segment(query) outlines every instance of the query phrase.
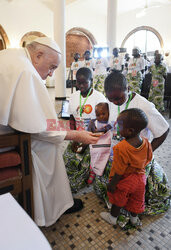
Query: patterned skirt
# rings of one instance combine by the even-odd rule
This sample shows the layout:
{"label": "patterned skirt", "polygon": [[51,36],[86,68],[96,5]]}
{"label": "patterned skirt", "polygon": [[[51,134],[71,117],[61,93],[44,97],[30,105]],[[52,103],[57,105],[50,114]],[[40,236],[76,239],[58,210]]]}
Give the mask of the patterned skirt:
{"label": "patterned skirt", "polygon": [[100,75],[96,75],[93,80],[93,88],[98,91],[102,93],[102,94],[106,94],[104,92],[104,83],[106,76],[107,75],[104,74]]}
{"label": "patterned skirt", "polygon": [[[146,166],[146,175],[147,181],[146,185],[145,202],[145,212],[142,214],[150,215],[154,215],[163,213],[169,209],[171,196],[171,191],[168,185],[168,181],[163,169],[155,160],[152,160],[152,162]],[[96,176],[94,183],[94,189],[97,195],[105,201],[108,207],[109,207],[108,199],[107,194],[107,189],[106,184],[108,183],[109,175],[111,167],[111,162],[108,162],[104,171],[103,176]]]}
{"label": "patterned skirt", "polygon": [[[164,111],[164,99],[163,101],[164,97],[164,82],[158,82],[160,83],[156,86],[152,86],[154,85],[152,83],[151,85],[148,99],[149,101],[154,103],[157,110],[160,112]],[[153,83],[153,81],[151,82]]]}
{"label": "patterned skirt", "polygon": [[136,76],[132,76],[132,74],[130,73],[127,74],[126,78],[128,82],[129,90],[132,91],[136,92],[136,93],[140,94],[141,91],[142,79],[143,81],[142,74],[139,72],[138,71]]}
{"label": "patterned skirt", "polygon": [[90,166],[90,156],[89,145],[84,152],[80,154],[78,153],[73,152],[71,148],[72,143],[71,141],[68,145],[68,146],[65,151],[63,156],[66,169],[67,173],[70,183],[71,191],[74,193],[78,192],[79,190],[87,185],[87,180],[89,176]]}

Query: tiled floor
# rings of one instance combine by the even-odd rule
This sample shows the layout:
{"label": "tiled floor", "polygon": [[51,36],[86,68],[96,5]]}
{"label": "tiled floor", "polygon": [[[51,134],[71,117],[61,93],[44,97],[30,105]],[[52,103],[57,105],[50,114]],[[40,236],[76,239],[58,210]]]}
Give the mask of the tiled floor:
{"label": "tiled floor", "polygon": [[[99,213],[106,210],[105,204],[97,197],[93,191],[91,186],[80,191],[76,196],[81,198],[84,203],[84,209],[78,213],[73,214],[63,215],[53,226],[46,228],[41,228],[50,243],[53,249],[125,249],[163,249],[171,249],[171,207],[165,215],[155,216],[142,216],[141,219],[143,224],[141,228],[136,231],[130,233],[121,230],[121,228],[112,226],[106,223],[99,217]],[[171,184],[171,132],[161,147],[155,151],[155,158],[164,168],[170,182]],[[56,103],[56,107],[59,108],[60,103]],[[171,120],[167,119],[171,128]],[[50,90],[52,98],[53,96],[53,90]],[[65,142],[62,148],[65,148],[66,144]]]}

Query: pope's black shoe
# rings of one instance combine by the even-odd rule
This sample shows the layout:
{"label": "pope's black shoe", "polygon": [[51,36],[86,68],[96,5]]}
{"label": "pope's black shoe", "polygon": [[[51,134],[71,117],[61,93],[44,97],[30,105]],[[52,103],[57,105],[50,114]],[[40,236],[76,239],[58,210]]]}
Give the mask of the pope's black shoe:
{"label": "pope's black shoe", "polygon": [[67,214],[80,211],[83,207],[83,203],[81,199],[74,199],[74,205],[70,208],[67,210],[66,210],[64,214]]}

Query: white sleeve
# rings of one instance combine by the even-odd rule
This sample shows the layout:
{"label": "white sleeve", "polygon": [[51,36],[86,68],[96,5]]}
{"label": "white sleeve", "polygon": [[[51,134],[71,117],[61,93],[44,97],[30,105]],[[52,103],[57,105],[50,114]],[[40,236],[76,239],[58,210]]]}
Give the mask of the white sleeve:
{"label": "white sleeve", "polygon": [[62,122],[64,121],[58,121],[59,123],[60,124],[56,124],[56,130],[57,130],[60,125],[60,131],[56,131],[55,132],[55,128],[54,126],[54,131],[46,131],[39,133],[35,134],[31,134],[31,138],[34,139],[42,141],[44,141],[55,144],[58,144],[63,142],[66,136],[67,133],[68,132],[63,130],[69,130],[69,121],[68,121],[64,124],[63,125],[65,126],[61,126],[61,123]]}
{"label": "white sleeve", "polygon": [[103,102],[107,102],[107,100],[105,96],[101,93],[95,90],[93,90],[95,93],[96,94],[95,97],[97,101],[97,103]]}
{"label": "white sleeve", "polygon": [[146,114],[148,118],[148,127],[152,133],[153,137],[153,138],[157,138],[161,136],[168,130],[169,126],[169,125],[162,115],[159,113],[157,109],[156,109],[154,104],[146,100],[141,108],[140,106],[139,108],[143,109],[143,110]]}
{"label": "white sleeve", "polygon": [[102,94],[102,95],[99,99],[100,102],[107,102],[107,101],[106,97]]}

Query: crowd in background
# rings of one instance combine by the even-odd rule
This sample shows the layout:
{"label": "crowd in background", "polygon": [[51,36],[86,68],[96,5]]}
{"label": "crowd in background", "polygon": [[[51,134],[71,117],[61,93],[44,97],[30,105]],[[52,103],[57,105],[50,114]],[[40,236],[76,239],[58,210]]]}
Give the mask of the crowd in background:
{"label": "crowd in background", "polygon": [[70,69],[71,75],[73,82],[73,86],[77,85],[76,84],[76,73],[79,68],[83,67],[87,67],[91,69],[93,74],[93,88],[99,91],[104,94],[104,81],[106,77],[111,71],[116,70],[121,72],[126,78],[128,82],[129,90],[134,91],[141,94],[141,90],[144,79],[147,74],[151,74],[152,77],[150,90],[149,93],[149,100],[154,103],[156,107],[160,112],[164,111],[164,104],[163,100],[164,92],[164,82],[166,78],[167,73],[171,72],[171,66],[168,59],[169,53],[165,53],[165,57],[157,50],[154,51],[154,55],[149,59],[145,53],[141,53],[140,49],[137,46],[132,49],[132,56],[127,53],[121,53],[120,48],[114,48],[112,56],[108,57],[102,57],[103,49],[101,48],[97,48],[97,54],[96,58],[92,58],[89,50],[85,51],[84,56],[84,60],[80,60],[80,54],[75,52],[74,56],[74,60],[71,65]]}

